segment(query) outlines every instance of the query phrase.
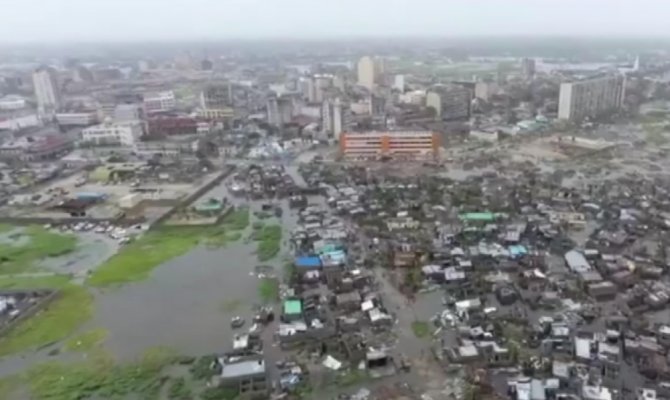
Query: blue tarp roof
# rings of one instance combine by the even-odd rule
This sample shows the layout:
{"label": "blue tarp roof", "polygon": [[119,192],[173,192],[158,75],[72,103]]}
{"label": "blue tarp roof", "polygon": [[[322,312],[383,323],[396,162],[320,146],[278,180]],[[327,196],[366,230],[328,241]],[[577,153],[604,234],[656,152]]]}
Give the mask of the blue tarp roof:
{"label": "blue tarp roof", "polygon": [[319,257],[313,256],[305,256],[303,257],[298,257],[295,259],[295,263],[296,267],[301,267],[305,268],[312,267],[317,267],[321,266],[321,261]]}
{"label": "blue tarp roof", "polygon": [[509,246],[508,250],[509,250],[511,256],[513,257],[517,257],[528,254],[528,252],[527,248],[521,245],[516,245],[514,246]]}

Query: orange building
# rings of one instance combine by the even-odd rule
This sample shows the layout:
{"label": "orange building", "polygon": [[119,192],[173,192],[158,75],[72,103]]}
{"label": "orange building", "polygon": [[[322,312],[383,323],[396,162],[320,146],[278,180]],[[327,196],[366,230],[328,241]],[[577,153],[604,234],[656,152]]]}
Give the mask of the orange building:
{"label": "orange building", "polygon": [[343,158],[350,159],[379,159],[383,157],[388,157],[402,159],[434,159],[438,157],[440,143],[438,134],[430,131],[372,131],[368,132],[360,132],[342,133],[340,137],[340,151]]}

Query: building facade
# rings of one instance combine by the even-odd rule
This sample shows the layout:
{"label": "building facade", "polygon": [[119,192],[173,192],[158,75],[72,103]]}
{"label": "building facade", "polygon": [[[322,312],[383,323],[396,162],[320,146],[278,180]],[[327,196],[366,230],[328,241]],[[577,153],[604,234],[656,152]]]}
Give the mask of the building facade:
{"label": "building facade", "polygon": [[438,157],[440,142],[438,134],[430,131],[372,131],[368,132],[348,132],[340,134],[340,153],[343,158],[350,159],[379,159],[387,157],[401,159],[434,159]]}
{"label": "building facade", "polygon": [[562,83],[560,87],[558,117],[560,119],[572,121],[580,121],[586,118],[598,118],[616,112],[622,108],[625,94],[625,77],[619,74],[594,78],[581,81]]}
{"label": "building facade", "polygon": [[535,76],[536,70],[536,63],[535,59],[529,58],[523,58],[521,61],[521,66],[522,74],[525,79],[531,79]]}
{"label": "building facade", "polygon": [[5,160],[38,161],[52,160],[57,159],[70,152],[73,148],[73,142],[64,135],[53,134],[35,137],[22,137],[18,139],[3,143],[0,147],[0,159]]}
{"label": "building facade", "polygon": [[86,145],[95,146],[110,146],[112,145],[133,146],[143,135],[142,123],[138,122],[114,123],[107,120],[105,123],[87,128],[82,131],[82,137],[81,142]]}
{"label": "building facade", "polygon": [[201,117],[213,120],[223,120],[232,119],[234,116],[234,109],[233,111],[234,101],[232,87],[230,83],[224,83],[220,84],[213,84],[206,87],[201,94],[201,110],[197,113]]}
{"label": "building facade", "polygon": [[358,61],[357,67],[358,85],[365,87],[369,90],[373,89],[375,85],[383,83],[384,63],[382,59],[368,56],[364,56]]}
{"label": "building facade", "polygon": [[328,99],[323,102],[322,109],[322,132],[327,137],[332,137],[338,140],[344,129],[344,115],[340,98],[333,99],[335,100]]}
{"label": "building facade", "polygon": [[38,107],[38,114],[42,117],[48,117],[53,116],[60,106],[61,98],[60,92],[58,84],[56,71],[54,69],[47,67],[39,67],[33,74],[33,82],[35,95]]}
{"label": "building facade", "polygon": [[16,96],[7,96],[0,99],[0,110],[13,111],[22,109],[26,107],[26,101],[22,97]]}
{"label": "building facade", "polygon": [[438,85],[432,88],[426,95],[426,106],[431,107],[435,110],[437,119],[446,120],[468,119],[471,114],[472,91],[468,88],[460,85],[452,84],[447,85]]}
{"label": "building facade", "polygon": [[176,106],[176,101],[175,96],[173,91],[165,91],[145,96],[143,102],[145,111],[147,114],[154,113],[164,112],[173,110]]}
{"label": "building facade", "polygon": [[89,126],[98,123],[98,113],[95,111],[83,111],[81,112],[72,112],[56,113],[56,119],[57,123],[62,126],[70,126],[74,127],[79,126]]}

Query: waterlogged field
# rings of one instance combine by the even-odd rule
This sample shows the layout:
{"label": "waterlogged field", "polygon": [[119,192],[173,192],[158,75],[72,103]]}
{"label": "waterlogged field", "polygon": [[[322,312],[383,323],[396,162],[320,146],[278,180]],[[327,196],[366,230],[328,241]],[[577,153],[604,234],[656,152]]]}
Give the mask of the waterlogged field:
{"label": "waterlogged field", "polygon": [[[0,377],[0,398],[50,400],[109,398],[196,399],[233,399],[234,393],[206,387],[209,361],[201,361],[199,357],[228,349],[233,336],[229,320],[238,314],[249,321],[256,303],[272,304],[278,297],[278,281],[274,279],[257,279],[253,273],[259,260],[280,270],[282,233],[296,224],[287,207],[281,224],[269,221],[258,229],[251,230],[251,214],[249,208],[239,208],[229,214],[219,225],[207,227],[159,227],[139,237],[100,265],[86,268],[92,272],[83,280],[74,275],[59,275],[48,269],[41,269],[39,261],[48,258],[67,260],[77,249],[77,237],[48,231],[40,227],[20,228],[0,226],[0,250],[9,250],[0,262],[0,289],[54,288],[61,294],[45,308],[10,331],[0,339],[0,369],[5,375]],[[191,355],[196,357],[186,360],[176,355]],[[19,363],[20,369],[10,367]]]}

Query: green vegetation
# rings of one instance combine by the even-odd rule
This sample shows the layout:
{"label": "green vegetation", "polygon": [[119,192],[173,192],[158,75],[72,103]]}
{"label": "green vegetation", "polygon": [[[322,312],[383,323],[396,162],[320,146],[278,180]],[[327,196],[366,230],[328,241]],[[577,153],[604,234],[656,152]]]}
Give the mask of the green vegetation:
{"label": "green vegetation", "polygon": [[99,328],[84,332],[69,339],[65,342],[63,347],[65,351],[69,351],[88,352],[97,348],[104,342],[108,335],[108,331],[104,329]]}
{"label": "green vegetation", "polygon": [[245,207],[241,207],[234,210],[227,215],[222,221],[225,227],[232,230],[243,230],[247,228],[250,222],[250,215],[249,208]]}
{"label": "green vegetation", "polygon": [[200,400],[233,400],[238,397],[238,393],[232,389],[226,388],[216,387],[212,387],[206,389],[200,396]]}
{"label": "green vegetation", "polygon": [[279,296],[279,281],[275,278],[263,278],[259,281],[258,290],[259,296],[261,300],[265,303],[269,303],[273,302],[277,300]]}
{"label": "green vegetation", "polygon": [[111,399],[126,398],[131,395],[140,395],[136,398],[149,399],[157,398],[162,387],[167,379],[162,376],[163,369],[174,361],[174,355],[166,349],[159,348],[148,350],[139,361],[128,365],[116,365],[108,355],[102,354],[95,355],[91,360],[77,364],[64,364],[52,362],[38,365],[30,369],[24,377],[34,400],[63,400],[97,398]]}
{"label": "green vegetation", "polygon": [[184,378],[181,377],[171,381],[168,391],[168,398],[171,400],[187,400],[191,399],[191,392]]}
{"label": "green vegetation", "polygon": [[129,244],[118,253],[94,271],[87,281],[89,285],[101,287],[143,280],[148,277],[151,271],[160,264],[186,253],[202,242],[215,242],[226,233],[222,227],[163,227],[157,230],[149,232],[138,240]]}
{"label": "green vegetation", "polygon": [[92,297],[88,290],[82,287],[73,285],[67,285],[62,288],[58,297],[35,315],[21,323],[16,327],[8,332],[0,341],[0,356],[10,354],[29,349],[41,347],[64,339],[90,318],[92,311]]}
{"label": "green vegetation", "polygon": [[[77,243],[76,237],[72,235],[64,235],[50,232],[41,227],[36,226],[33,226],[21,229],[20,233],[10,235],[10,238],[15,239],[18,243],[0,243],[0,273],[5,274],[10,274],[24,272],[31,269],[37,261],[49,257],[54,257],[66,254],[75,250]],[[21,239],[26,239],[25,242]]]}
{"label": "green vegetation", "polygon": [[0,224],[0,234],[10,232],[16,228],[16,227],[10,224]]}
{"label": "green vegetation", "polygon": [[424,338],[430,336],[430,326],[427,322],[423,321],[414,321],[411,326],[414,334],[417,338]]}
{"label": "green vegetation", "polygon": [[0,398],[4,399],[8,399],[18,390],[21,385],[21,382],[19,378],[15,376],[5,377],[0,379]]}
{"label": "green vegetation", "polygon": [[25,288],[30,289],[49,289],[64,288],[70,281],[69,276],[59,275],[28,277],[19,277],[8,275],[0,275],[0,289],[21,289]]}
{"label": "green vegetation", "polygon": [[204,381],[208,380],[217,374],[217,371],[211,368],[211,365],[216,361],[217,357],[214,355],[208,355],[198,358],[191,366],[189,370],[194,379]]}
{"label": "green vegetation", "polygon": [[343,387],[351,386],[359,384],[369,379],[369,377],[366,372],[356,369],[352,369],[346,371],[340,375],[338,375],[336,381],[338,386]]}
{"label": "green vegetation", "polygon": [[280,225],[268,225],[263,227],[256,232],[255,239],[258,243],[257,248],[257,257],[259,261],[264,262],[272,259],[279,253],[281,245],[282,230]]}

